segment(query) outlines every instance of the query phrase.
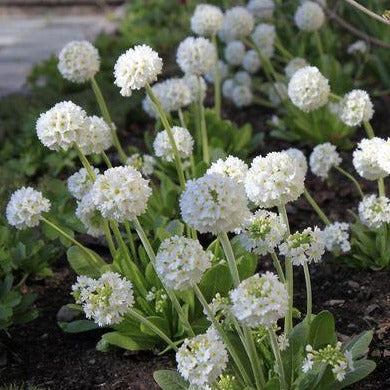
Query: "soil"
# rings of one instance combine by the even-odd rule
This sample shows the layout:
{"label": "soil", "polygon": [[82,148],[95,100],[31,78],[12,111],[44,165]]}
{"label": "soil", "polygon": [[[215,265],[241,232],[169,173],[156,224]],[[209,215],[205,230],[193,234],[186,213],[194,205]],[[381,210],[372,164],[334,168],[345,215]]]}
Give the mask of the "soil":
{"label": "soil", "polygon": [[[43,389],[114,389],[152,390],[158,388],[154,383],[152,375],[155,370],[174,367],[174,355],[156,356],[151,352],[135,353],[119,350],[104,353],[96,351],[95,346],[101,337],[97,331],[75,335],[63,333],[56,323],[56,313],[61,306],[71,301],[69,293],[75,276],[63,259],[56,266],[54,277],[41,282],[37,281],[30,282],[30,289],[40,294],[36,304],[41,316],[31,323],[11,328],[8,335],[0,334],[0,342],[7,353],[0,371],[0,384],[20,383],[24,382],[30,385],[36,385]],[[367,379],[349,388],[357,390],[368,389],[390,389],[390,308],[389,275],[388,271],[359,271],[335,264],[331,259],[325,259],[323,263],[311,267],[314,304],[314,312],[330,310],[335,316],[339,339],[343,341],[365,330],[373,329],[374,339],[370,347],[369,356],[377,362],[377,368]],[[335,174],[332,187],[309,175],[307,182],[308,188],[333,220],[348,220],[347,209],[356,207],[359,198],[354,189],[342,176]],[[303,198],[288,207],[293,229],[321,223]],[[242,112],[230,107],[228,116],[240,123],[251,119],[256,131],[265,130],[265,116],[255,108]],[[303,275],[297,272],[295,276],[294,301],[298,308],[304,310],[305,304],[305,288]],[[291,147],[292,145],[267,137],[266,142],[259,153]],[[350,153],[344,153],[344,167],[351,169]],[[259,264],[261,269],[268,268],[271,263],[266,259]],[[374,189],[370,183],[365,182],[365,190]],[[386,130],[383,124],[380,128],[378,136]]]}

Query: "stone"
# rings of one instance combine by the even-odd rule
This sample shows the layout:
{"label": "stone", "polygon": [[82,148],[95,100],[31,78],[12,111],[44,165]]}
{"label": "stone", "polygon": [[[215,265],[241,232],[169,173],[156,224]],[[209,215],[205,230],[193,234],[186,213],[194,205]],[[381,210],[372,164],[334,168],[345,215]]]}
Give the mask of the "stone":
{"label": "stone", "polygon": [[70,308],[66,305],[63,305],[59,310],[57,313],[56,317],[58,322],[70,322],[74,320],[79,316],[79,312],[76,311]]}

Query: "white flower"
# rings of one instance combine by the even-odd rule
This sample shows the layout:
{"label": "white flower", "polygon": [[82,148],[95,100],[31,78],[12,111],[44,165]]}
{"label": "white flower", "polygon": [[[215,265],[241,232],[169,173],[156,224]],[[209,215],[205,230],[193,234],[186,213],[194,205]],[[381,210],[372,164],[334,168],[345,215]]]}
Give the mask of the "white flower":
{"label": "white flower", "polygon": [[260,209],[244,221],[243,225],[241,226],[239,238],[240,242],[247,251],[255,253],[259,255],[264,255],[274,251],[275,247],[279,245],[287,231],[287,227],[280,216],[275,213]]}
{"label": "white flower", "polygon": [[29,187],[22,187],[13,193],[6,207],[6,217],[9,224],[20,230],[32,227],[38,226],[41,219],[41,214],[50,210],[51,205],[49,200],[44,197],[41,192]]}
{"label": "white flower", "polygon": [[101,118],[96,116],[87,117],[85,121],[84,128],[78,132],[77,143],[82,152],[86,155],[94,153],[99,154],[108,149],[112,146],[112,139],[109,125]]}
{"label": "white flower", "polygon": [[[219,74],[220,80],[224,80],[227,77],[228,73],[228,67],[226,63],[221,60],[219,60],[218,63]],[[214,83],[214,69],[210,70],[204,73],[204,77],[210,84]]]}
{"label": "white flower", "polygon": [[41,114],[36,124],[37,135],[42,144],[49,148],[49,149],[58,151],[59,149],[67,150],[72,147],[77,140],[80,132],[85,129],[86,112],[80,107],[69,101],[67,101],[58,103],[49,110]]}
{"label": "white flower", "polygon": [[250,88],[252,85],[252,80],[250,75],[245,71],[239,71],[235,73],[234,78],[234,82],[238,85],[242,85],[246,86]]}
{"label": "white flower", "polygon": [[156,52],[146,45],[138,45],[129,49],[117,59],[114,69],[115,83],[120,89],[121,96],[131,96],[133,90],[138,90],[155,81],[162,70],[163,63],[157,52]]}
{"label": "white flower", "polygon": [[191,96],[191,103],[199,101],[199,93],[202,101],[205,99],[206,95],[207,86],[205,81],[202,77],[190,74],[186,74],[183,78],[183,80],[186,84],[190,90]]}
{"label": "white flower", "polygon": [[268,208],[288,203],[295,200],[303,193],[304,189],[305,172],[297,161],[292,158],[287,152],[272,152],[265,157],[259,156],[254,159],[246,177],[245,187],[248,198],[258,206]]}
{"label": "white flower", "polygon": [[243,60],[242,64],[244,69],[248,72],[252,74],[256,73],[260,68],[261,67],[261,63],[258,55],[256,51],[254,50],[250,50],[248,51],[247,51],[243,59]]}
{"label": "white flower", "polygon": [[349,46],[346,53],[355,55],[356,54],[360,54],[364,55],[368,51],[368,47],[366,41],[362,40],[358,40]]}
{"label": "white flower", "polygon": [[176,57],[178,65],[185,74],[191,74],[200,75],[212,69],[217,60],[217,55],[215,47],[208,39],[201,37],[196,38],[192,37],[188,37],[183,41],[181,42],[178,48]]}
{"label": "white flower", "polygon": [[145,154],[141,156],[139,153],[136,153],[132,155],[126,160],[126,165],[132,166],[135,169],[139,171],[146,177],[150,176],[153,174],[156,161],[154,157],[149,155]]}
{"label": "white flower", "polygon": [[278,335],[277,340],[278,346],[281,351],[284,351],[290,346],[288,337],[285,333],[281,333],[283,334]]}
{"label": "white flower", "polygon": [[349,224],[345,223],[336,222],[332,224],[325,227],[324,231],[325,246],[328,251],[335,251],[345,253],[350,251],[351,247],[349,240]]}
{"label": "white flower", "polygon": [[177,368],[182,377],[188,381],[193,386],[197,389],[206,389],[209,385],[213,384],[225,369],[228,361],[228,354],[226,348],[214,328],[209,328],[207,333],[198,335],[190,339],[185,339],[183,343],[176,354]]}
{"label": "white flower", "polygon": [[303,173],[305,177],[308,169],[308,167],[307,160],[304,154],[301,150],[294,148],[290,148],[285,150],[285,154],[286,153],[293,159],[294,163],[298,164],[299,167]]}
{"label": "white flower", "polygon": [[198,35],[205,36],[211,36],[217,33],[222,27],[224,15],[220,8],[213,5],[207,4],[198,4],[191,18],[191,27],[192,31]]}
{"label": "white flower", "polygon": [[302,367],[302,371],[305,373],[310,372],[313,367],[314,362],[313,357],[314,356],[310,354],[309,353],[305,359],[304,359]]}
{"label": "white flower", "polygon": [[290,81],[288,87],[288,94],[293,104],[305,112],[309,112],[317,109],[327,104],[329,98],[330,90],[328,81],[320,72],[317,67],[307,66],[295,72]]}
{"label": "white flower", "polygon": [[88,234],[94,237],[99,237],[105,235],[103,220],[101,214],[97,209],[94,203],[90,192],[87,192],[78,203],[75,213],[80,220],[83,224],[86,229]]}
{"label": "white flower", "polygon": [[244,85],[237,85],[233,88],[232,92],[232,96],[231,97],[235,105],[240,108],[245,107],[251,104],[253,100],[253,96],[252,92],[250,88]]}
{"label": "white flower", "polygon": [[104,326],[118,324],[122,321],[124,316],[134,304],[134,298],[133,294],[132,283],[119,275],[118,273],[110,272],[106,272],[98,280],[83,276],[79,276],[76,283],[72,287],[72,293],[75,299],[76,303],[81,305],[88,319],[92,319],[100,326]]}
{"label": "white flower", "polygon": [[233,156],[229,156],[225,159],[219,159],[211,164],[210,168],[206,172],[206,174],[216,173],[231,177],[239,182],[243,183],[245,179],[248,170],[248,166],[245,162],[238,158]]}
{"label": "white flower", "polygon": [[233,79],[227,79],[223,82],[222,87],[222,95],[226,98],[232,99],[233,90],[235,86],[235,83]]}
{"label": "white flower", "polygon": [[91,79],[99,71],[100,65],[100,60],[98,51],[89,41],[71,41],[64,46],[59,55],[58,69],[63,77],[68,80],[77,83],[83,83]]}
{"label": "white flower", "polygon": [[380,168],[388,174],[390,174],[390,138],[388,138],[384,145],[378,150],[377,162]]}
{"label": "white flower", "polygon": [[367,122],[371,120],[374,114],[373,105],[367,92],[360,90],[353,90],[346,94],[339,104],[339,116],[342,122],[349,126],[358,126],[363,122]]}
{"label": "white flower", "polygon": [[332,371],[335,375],[337,380],[340,382],[344,380],[345,378],[346,373],[347,369],[347,363],[343,361],[342,361],[338,363],[340,364],[335,365],[332,369]]}
{"label": "white flower", "polygon": [[224,51],[225,58],[228,63],[234,66],[238,66],[242,64],[245,54],[246,51],[245,46],[242,41],[239,41],[235,40],[237,41],[232,41],[227,44]]}
{"label": "white flower", "polygon": [[222,34],[226,42],[234,40],[238,40],[249,36],[253,29],[254,25],[254,19],[251,13],[245,8],[241,6],[236,6],[229,9],[225,12],[225,16],[223,25],[222,30]]}
{"label": "white flower", "polygon": [[259,20],[265,20],[270,19],[274,16],[273,15],[275,9],[275,5],[273,0],[250,0],[247,5],[247,9],[251,12],[254,17]]}
{"label": "white flower", "polygon": [[255,328],[262,325],[268,327],[274,324],[287,313],[288,307],[288,293],[284,284],[279,281],[277,276],[269,271],[262,275],[256,274],[241,282],[238,287],[231,291],[230,295],[232,303],[231,310],[237,320],[248,327]]}
{"label": "white flower", "polygon": [[319,228],[315,227],[314,230],[311,228],[307,228],[301,232],[297,232],[289,236],[279,247],[280,253],[292,261],[293,265],[303,265],[304,263],[319,262],[321,259],[325,251],[325,240],[324,233]]}
{"label": "white flower", "polygon": [[[189,158],[191,155],[193,150],[194,142],[193,138],[187,129],[173,125],[172,130],[172,134],[179,154],[182,159]],[[153,143],[154,151],[157,157],[160,157],[166,161],[170,162],[174,161],[174,155],[168,134],[166,130],[165,130],[158,133]]]}
{"label": "white flower", "polygon": [[288,99],[288,97],[287,86],[282,82],[276,82],[269,85],[268,94],[268,95],[270,102],[277,106],[278,106],[284,101]]}
{"label": "white flower", "polygon": [[390,199],[383,196],[369,195],[365,196],[358,206],[359,216],[363,224],[367,226],[370,229],[377,229],[381,227],[384,223],[390,223]]}
{"label": "white flower", "polygon": [[[85,196],[91,189],[93,185],[93,179],[89,176],[88,172],[85,168],[81,168],[81,169],[72,175],[68,178],[67,183],[68,189],[72,196],[79,200]],[[97,168],[93,168],[95,175],[99,175],[99,171]]]}
{"label": "white flower", "polygon": [[294,16],[295,23],[300,30],[311,32],[317,30],[321,28],[325,21],[325,15],[323,10],[320,5],[313,1],[306,1],[298,7]]}
{"label": "white flower", "polygon": [[135,218],[144,213],[147,207],[147,203],[152,191],[149,185],[149,181],[144,179],[140,172],[129,166],[117,167],[106,170],[103,175],[98,176],[91,190],[93,201],[96,207],[101,213],[104,218],[116,220],[118,222],[124,222]]}
{"label": "white flower", "polygon": [[237,182],[235,179],[214,173],[206,175],[198,179],[188,181],[185,190],[182,194],[180,200],[180,204],[181,214],[184,222],[198,230],[201,234],[209,232],[215,234],[232,231],[239,227],[244,219],[248,215],[247,200],[243,185]]}
{"label": "white flower", "polygon": [[276,37],[276,33],[275,26],[272,24],[262,23],[257,26],[251,36],[256,45],[258,46],[263,56],[267,58],[271,58],[274,53],[274,45]]}
{"label": "white flower", "polygon": [[156,271],[159,276],[168,287],[178,291],[185,290],[198,283],[199,283],[205,271],[211,267],[211,261],[213,257],[213,253],[204,251],[200,243],[196,240],[178,236],[174,236],[167,239],[162,242],[156,256]]}
{"label": "white flower", "polygon": [[291,78],[295,73],[297,71],[302,68],[306,67],[308,65],[307,61],[303,58],[296,57],[289,61],[289,62],[285,68],[285,73],[288,78],[291,79]]}
{"label": "white flower", "polygon": [[359,175],[368,180],[376,180],[384,177],[388,175],[388,172],[382,168],[385,160],[389,158],[386,154],[387,153],[386,142],[385,140],[377,137],[370,139],[362,139],[353,153],[353,164]]}
{"label": "white flower", "polygon": [[328,142],[321,144],[316,146],[311,153],[309,161],[311,170],[314,174],[322,179],[327,179],[329,175],[331,168],[339,166],[342,160],[334,145]]}

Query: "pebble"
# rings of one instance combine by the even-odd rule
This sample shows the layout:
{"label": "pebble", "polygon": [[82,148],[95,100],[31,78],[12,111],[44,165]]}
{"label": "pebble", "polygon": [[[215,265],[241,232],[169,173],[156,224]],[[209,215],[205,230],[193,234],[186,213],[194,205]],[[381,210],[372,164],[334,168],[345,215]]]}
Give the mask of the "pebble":
{"label": "pebble", "polygon": [[59,310],[56,315],[57,321],[62,322],[70,322],[76,319],[79,315],[80,314],[76,311],[70,308],[66,305],[63,305]]}
{"label": "pebble", "polygon": [[347,283],[347,285],[353,289],[358,290],[360,287],[359,283],[356,283],[358,282],[351,280],[349,280],[345,283]]}
{"label": "pebble", "polygon": [[324,303],[325,306],[340,306],[344,304],[345,302],[345,300],[341,299],[331,299],[333,300],[329,300]]}

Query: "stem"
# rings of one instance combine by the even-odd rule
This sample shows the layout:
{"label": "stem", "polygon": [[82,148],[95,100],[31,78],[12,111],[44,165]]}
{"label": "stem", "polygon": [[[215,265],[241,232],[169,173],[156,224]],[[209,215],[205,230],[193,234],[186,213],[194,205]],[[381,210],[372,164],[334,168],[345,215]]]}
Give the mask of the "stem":
{"label": "stem", "polygon": [[361,11],[372,18],[373,18],[385,24],[390,25],[390,21],[389,21],[385,18],[375,13],[363,6],[359,3],[353,0],[344,0],[348,3]]}
{"label": "stem", "polygon": [[235,256],[229,239],[226,233],[225,232],[219,234],[219,238],[221,243],[228,262],[229,269],[232,277],[234,287],[238,286],[240,282],[240,279],[236,262]]}
{"label": "stem", "polygon": [[101,154],[102,156],[104,161],[108,168],[112,168],[113,167],[110,160],[107,155],[103,150]]}
{"label": "stem", "polygon": [[213,34],[212,39],[213,44],[215,48],[215,50],[217,54],[217,60],[214,66],[214,99],[215,111],[218,118],[219,120],[221,116],[221,82],[219,69],[218,46],[216,34]]}
{"label": "stem", "polygon": [[284,283],[286,282],[285,278],[284,273],[277,255],[276,255],[275,251],[273,251],[270,253],[273,261],[273,264],[277,271],[279,278],[282,283]]}
{"label": "stem", "polygon": [[187,125],[185,119],[184,114],[181,108],[179,108],[178,112],[180,123],[183,128],[187,128]]}
{"label": "stem", "polygon": [[96,177],[96,175],[92,167],[84,153],[81,150],[77,144],[78,143],[75,143],[75,147],[78,153],[80,160],[82,163],[82,164],[87,171],[89,176],[92,181],[95,181]]}
{"label": "stem", "polygon": [[293,59],[295,57],[284,47],[279,39],[276,39],[275,44],[276,48],[281,52],[281,54],[289,60]]}
{"label": "stem", "polygon": [[364,121],[363,124],[366,131],[366,133],[369,139],[371,139],[375,137],[375,134],[373,129],[370,123],[366,121]]}
{"label": "stem", "polygon": [[103,222],[104,230],[106,238],[109,248],[112,258],[114,258],[116,251],[115,247],[111,233],[108,221],[104,219],[103,218]]}
{"label": "stem", "polygon": [[133,257],[135,260],[137,257],[137,255],[135,246],[134,241],[131,230],[130,223],[127,221],[124,223],[128,239],[129,240],[130,250]]}
{"label": "stem", "polygon": [[285,224],[287,228],[287,235],[290,235],[290,229],[288,217],[285,205],[283,204],[279,206],[278,205],[278,210],[279,214],[282,218],[282,219]]}
{"label": "stem", "polygon": [[314,31],[314,36],[316,43],[317,48],[322,68],[322,71],[325,71],[324,60],[324,52],[322,43],[320,35],[318,31],[316,31],[318,30]]}
{"label": "stem", "polygon": [[330,225],[331,223],[331,222],[324,213],[316,202],[310,194],[306,188],[305,187],[304,194],[304,195],[309,203],[316,212],[320,218],[325,224],[326,225]]}
{"label": "stem", "polygon": [[307,263],[304,263],[303,266],[305,279],[306,289],[307,303],[306,318],[308,322],[308,324],[310,324],[312,315],[312,295],[311,282],[309,268]]}
{"label": "stem", "polygon": [[209,150],[207,130],[205,116],[205,112],[202,98],[201,87],[201,80],[199,75],[198,77],[198,110],[200,126],[201,138],[203,157],[203,161],[207,164],[211,163],[210,162],[210,154]]}
{"label": "stem", "polygon": [[283,364],[281,356],[279,347],[274,332],[270,329],[268,329],[268,333],[270,340],[272,349],[275,357],[277,370],[280,378],[280,385],[281,385],[280,389],[282,390],[286,390],[287,388],[286,380],[284,370]]}
{"label": "stem", "polygon": [[386,192],[384,182],[384,178],[379,178],[378,181],[378,188],[379,196],[383,196],[384,197],[386,196]]}
{"label": "stem", "polygon": [[109,127],[114,146],[115,146],[119,154],[122,163],[126,163],[127,156],[123,150],[117,135],[115,127],[113,123],[108,109],[104,98],[99,86],[94,77],[91,77],[91,84],[103,118]]}
{"label": "stem", "polygon": [[335,167],[338,171],[349,179],[353,182],[361,197],[363,198],[364,196],[364,194],[359,183],[358,182],[354,177],[342,168],[338,166],[335,166]]}

